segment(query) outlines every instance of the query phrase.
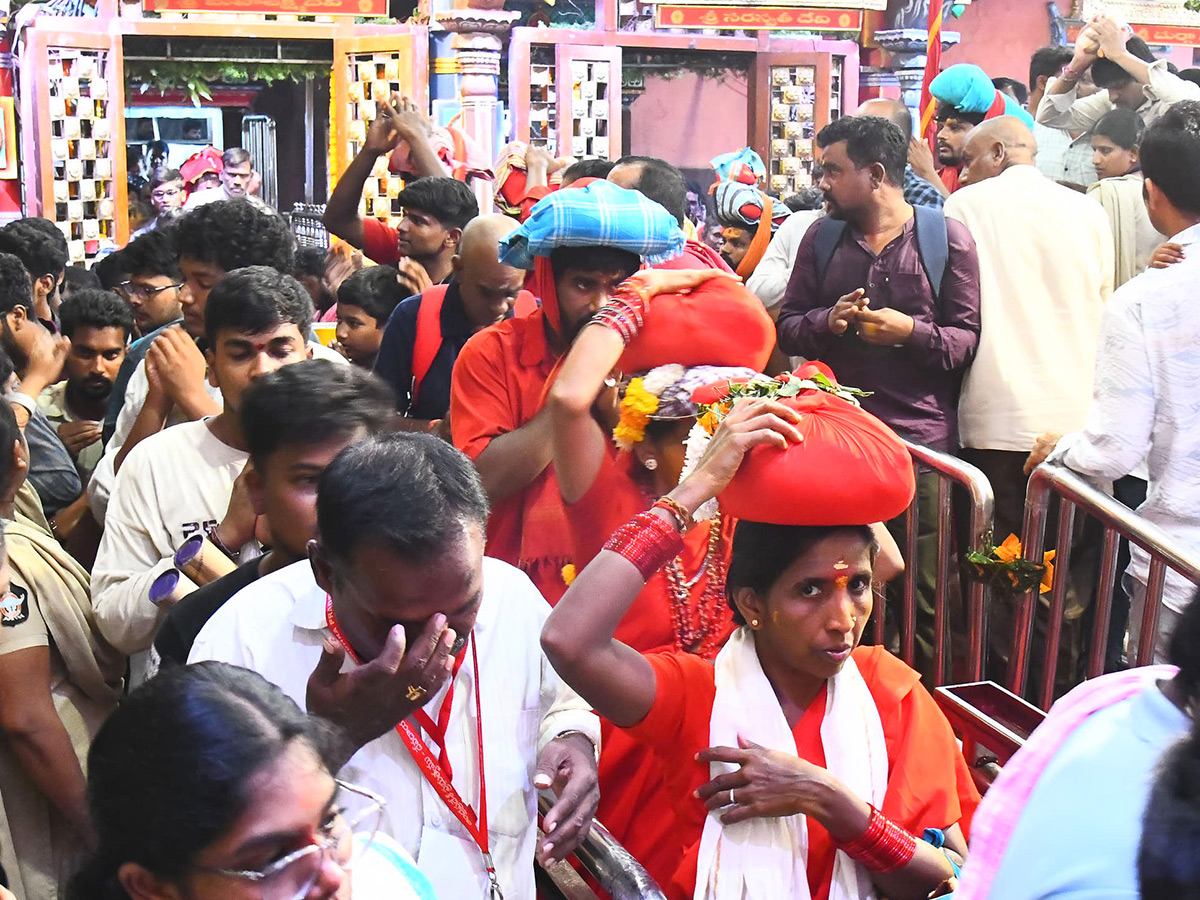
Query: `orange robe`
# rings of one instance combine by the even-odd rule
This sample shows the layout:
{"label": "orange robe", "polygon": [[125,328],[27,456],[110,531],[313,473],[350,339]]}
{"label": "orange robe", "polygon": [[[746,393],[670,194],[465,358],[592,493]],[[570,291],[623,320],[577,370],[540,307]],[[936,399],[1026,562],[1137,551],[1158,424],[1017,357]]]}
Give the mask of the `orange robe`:
{"label": "orange robe", "polygon": [[[542,409],[545,386],[558,359],[546,337],[544,307],[522,318],[512,318],[474,334],[462,348],[453,369],[450,412],[453,444],[475,461],[493,439],[524,426]],[[566,591],[561,575],[563,567],[572,561],[572,543],[559,487],[551,463],[527,488],[493,505],[487,528],[486,554],[517,566],[526,572],[551,605]]]}
{"label": "orange robe", "polygon": [[[980,799],[949,724],[929,693],[919,684],[920,676],[880,646],[857,648],[852,654],[879,710],[889,761],[888,783],[881,812],[919,838],[926,828],[944,828],[962,820],[964,830]],[[710,780],[709,766],[695,761],[695,754],[709,746],[711,709],[716,693],[714,665],[690,654],[665,653],[646,656],[657,676],[657,696],[647,717],[627,732],[652,747],[663,765],[667,790],[678,825],[688,833],[690,846],[671,881],[663,886],[671,900],[690,900],[694,891],[699,845],[707,810],[692,792]],[[836,850],[826,830],[809,817],[808,881],[813,900],[828,900]],[[822,690],[793,729],[798,755],[816,765],[826,765],[819,729],[825,714],[826,690]]]}
{"label": "orange robe", "polygon": [[[669,883],[690,841],[690,830],[680,827],[671,812],[674,800],[666,789],[662,765],[648,746],[602,719],[602,749],[599,770],[601,797],[597,817],[662,886]],[[629,452],[607,456],[591,489],[576,503],[568,506],[577,563],[581,568],[599,552],[613,531],[647,508],[652,501],[633,478],[632,467],[637,465]],[[676,629],[672,613],[671,587],[665,571],[660,571],[646,584],[617,629],[615,638],[641,652],[674,651],[676,644]],[[709,523],[702,523],[685,535],[685,546],[680,558],[685,578],[690,579],[704,563],[710,535]],[[721,592],[710,626],[711,638],[699,649],[711,659],[733,631],[732,613]],[[734,523],[726,517],[722,521],[724,565],[728,563]],[[703,576],[690,591],[689,603],[694,606],[704,593],[709,578]]]}

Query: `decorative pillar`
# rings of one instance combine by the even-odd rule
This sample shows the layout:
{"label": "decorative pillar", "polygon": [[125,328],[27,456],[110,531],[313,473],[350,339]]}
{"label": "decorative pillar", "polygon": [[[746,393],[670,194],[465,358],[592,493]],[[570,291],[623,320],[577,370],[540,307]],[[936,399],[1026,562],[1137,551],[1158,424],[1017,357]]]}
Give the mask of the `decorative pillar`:
{"label": "decorative pillar", "polygon": [[[498,91],[503,41],[519,17],[519,12],[493,8],[457,8],[453,10],[435,13],[434,19],[442,29],[453,34],[450,47],[457,60],[458,84],[458,99],[461,109],[462,129],[489,161],[496,159],[502,137],[499,133],[502,110],[499,102]],[[493,199],[493,183],[476,178],[473,187],[483,213],[491,211]],[[496,7],[494,0],[469,0],[471,4],[478,3]]]}
{"label": "decorative pillar", "polygon": [[[919,121],[920,96],[927,55],[928,33],[925,27],[917,28],[898,28],[875,32],[875,41],[890,54],[890,59],[883,69],[892,73],[900,84],[901,98],[913,113],[914,122]],[[943,52],[960,41],[960,33],[942,30],[942,46]]]}

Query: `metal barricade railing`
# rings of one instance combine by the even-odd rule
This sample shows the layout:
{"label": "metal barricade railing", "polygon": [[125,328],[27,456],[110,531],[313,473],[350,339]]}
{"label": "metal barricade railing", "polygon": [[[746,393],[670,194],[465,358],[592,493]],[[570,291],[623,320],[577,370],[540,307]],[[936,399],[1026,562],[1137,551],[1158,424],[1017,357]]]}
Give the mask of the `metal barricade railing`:
{"label": "metal barricade railing", "polygon": [[[1123,538],[1148,553],[1150,560],[1139,642],[1133,662],[1136,666],[1151,663],[1161,600],[1168,568],[1200,586],[1200,555],[1184,548],[1160,528],[1142,518],[1119,501],[1087,484],[1080,476],[1059,465],[1043,464],[1031,473],[1026,496],[1022,545],[1024,558],[1041,564],[1051,502],[1055,497],[1060,501],[1056,532],[1055,576],[1050,593],[1044,664],[1036,701],[1046,711],[1054,698],[1072,552],[1071,540],[1078,510],[1097,520],[1103,528],[1099,577],[1095,588],[1093,629],[1085,676],[1091,678],[1103,673],[1115,583],[1119,538]],[[1008,677],[1008,689],[1019,696],[1025,693],[1040,597],[1036,587],[1018,599]]]}
{"label": "metal barricade railing", "polygon": [[330,237],[323,223],[325,204],[306,204],[297,202],[293,206],[290,216],[291,229],[300,248],[328,249],[330,245]]}
{"label": "metal barricade railing", "polygon": [[[611,900],[665,900],[665,895],[654,880],[634,857],[598,822],[593,822],[589,835],[573,854]],[[574,870],[566,862],[561,862],[545,872],[564,896],[596,896],[589,888],[566,890]],[[551,801],[544,794],[539,796],[539,810],[543,815],[550,810]]]}
{"label": "metal barricade railing", "polygon": [[[970,503],[968,538],[975,547],[992,531],[995,498],[990,483],[982,471],[959,458],[906,441],[918,478],[923,468],[937,474],[937,555],[934,597],[933,678],[935,686],[947,678],[946,650],[950,628],[949,615],[954,586],[959,577],[959,565],[955,553],[955,524],[953,490],[956,485],[964,490]],[[905,562],[903,581],[903,601],[900,625],[900,655],[908,665],[914,665],[917,624],[918,560],[918,538],[920,507],[919,489],[907,513],[905,541],[901,549]],[[968,653],[965,670],[972,682],[982,677],[986,650],[986,603],[984,582],[972,580],[966,590]],[[885,620],[884,602],[876,602],[873,617],[878,639],[883,640]]]}
{"label": "metal barricade railing", "polygon": [[279,199],[278,182],[276,123],[271,117],[263,115],[248,115],[243,118],[242,127],[242,146],[250,153],[254,166],[261,178],[260,198],[270,207],[277,208]]}

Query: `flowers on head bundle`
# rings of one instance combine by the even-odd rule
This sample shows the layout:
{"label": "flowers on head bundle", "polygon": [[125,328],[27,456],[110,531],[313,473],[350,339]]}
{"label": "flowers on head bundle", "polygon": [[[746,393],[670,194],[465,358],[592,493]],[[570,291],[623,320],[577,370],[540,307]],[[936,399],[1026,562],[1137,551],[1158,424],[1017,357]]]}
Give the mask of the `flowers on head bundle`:
{"label": "flowers on head bundle", "polygon": [[[834,395],[856,406],[860,405],[859,398],[870,396],[870,392],[839,384],[824,371],[822,364],[806,364],[792,373],[784,373],[775,378],[757,373],[748,378],[711,383],[694,392],[693,398],[697,405],[697,422],[688,435],[685,446],[685,458],[680,481],[686,478],[698,465],[717,429],[737,401],[744,398],[783,399],[799,396],[803,391],[816,390]],[[716,500],[709,500],[693,514],[696,521],[713,518],[717,511]]]}
{"label": "flowers on head bundle", "polygon": [[691,395],[696,388],[721,379],[748,378],[754,374],[750,369],[704,366],[688,368],[678,364],[667,364],[655,368],[641,376],[633,378],[626,387],[619,408],[619,421],[613,432],[614,440],[620,449],[627,450],[644,439],[646,426],[653,420],[684,419],[696,415],[698,409]]}

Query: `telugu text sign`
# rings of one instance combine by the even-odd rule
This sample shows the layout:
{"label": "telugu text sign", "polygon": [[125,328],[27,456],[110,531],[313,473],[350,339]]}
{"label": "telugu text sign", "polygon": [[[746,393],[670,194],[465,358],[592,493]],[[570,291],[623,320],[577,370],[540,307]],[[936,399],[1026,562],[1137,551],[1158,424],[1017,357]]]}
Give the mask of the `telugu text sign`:
{"label": "telugu text sign", "polygon": [[719,6],[657,5],[657,26],[663,28],[678,28],[744,30],[859,31],[862,26],[862,10],[835,10],[769,6]]}

